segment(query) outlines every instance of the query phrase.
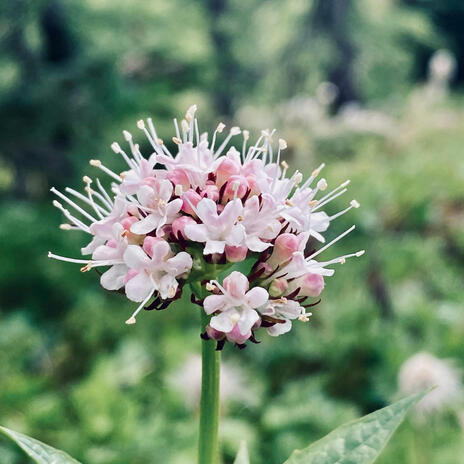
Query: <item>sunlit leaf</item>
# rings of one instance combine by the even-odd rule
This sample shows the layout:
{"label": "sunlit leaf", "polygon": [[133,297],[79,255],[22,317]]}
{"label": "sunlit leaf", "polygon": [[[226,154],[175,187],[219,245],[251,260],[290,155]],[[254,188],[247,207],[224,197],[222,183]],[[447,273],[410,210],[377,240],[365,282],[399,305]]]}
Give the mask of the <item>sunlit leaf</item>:
{"label": "sunlit leaf", "polygon": [[38,464],[80,464],[79,462],[71,457],[66,453],[43,443],[26,435],[13,431],[4,427],[0,427],[0,432],[13,441],[34,461]]}
{"label": "sunlit leaf", "polygon": [[386,445],[393,433],[403,420],[408,410],[424,396],[424,392],[407,397],[393,404],[361,418],[347,423],[336,429],[325,437],[302,450],[295,450],[290,457],[284,464],[370,464],[374,462]]}

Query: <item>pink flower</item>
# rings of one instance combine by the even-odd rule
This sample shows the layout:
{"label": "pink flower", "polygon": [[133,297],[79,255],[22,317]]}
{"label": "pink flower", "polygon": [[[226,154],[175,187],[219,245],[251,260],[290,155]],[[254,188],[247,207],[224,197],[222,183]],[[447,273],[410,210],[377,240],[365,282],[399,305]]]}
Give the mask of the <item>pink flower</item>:
{"label": "pink flower", "polygon": [[257,196],[253,196],[246,201],[243,214],[242,224],[246,231],[245,240],[245,245],[251,250],[260,253],[272,245],[268,241],[276,237],[281,229],[282,225],[277,219],[279,215],[278,210],[271,196],[263,194],[260,202]]}
{"label": "pink flower", "polygon": [[173,254],[168,243],[163,240],[157,240],[151,247],[152,256],[150,258],[143,249],[136,245],[129,245],[124,254],[124,261],[130,269],[137,271],[137,275],[129,280],[126,285],[125,289],[127,297],[133,301],[139,302],[147,299],[157,290],[160,294],[161,298],[165,299],[174,297],[178,286],[176,278],[189,271],[192,265],[192,259],[189,254],[185,252],[181,252],[176,255]]}
{"label": "pink flower", "polygon": [[214,280],[214,284],[218,287],[223,294],[217,295],[211,295],[205,298],[204,303],[204,310],[209,315],[219,312],[219,314],[212,317],[210,323],[211,327],[221,332],[228,333],[232,331],[237,324],[240,335],[247,336],[253,326],[259,319],[259,314],[255,310],[266,303],[269,297],[268,293],[264,288],[256,287],[249,290],[249,283],[247,277],[239,272],[235,271],[223,280],[223,287]]}
{"label": "pink flower", "polygon": [[219,215],[217,211],[217,206],[215,202],[204,197],[197,205],[196,212],[202,223],[186,225],[184,229],[187,238],[194,241],[206,243],[203,254],[223,253],[226,245],[239,246],[242,244],[245,237],[245,231],[242,225],[237,223],[238,217],[242,214],[243,208],[241,201],[237,200],[228,203]]}
{"label": "pink flower", "polygon": [[260,309],[260,313],[263,315],[270,316],[274,318],[285,322],[279,322],[270,327],[267,328],[267,332],[272,336],[276,336],[281,335],[290,331],[292,326],[292,320],[296,319],[305,314],[304,309],[295,300],[288,300],[285,298],[281,298],[277,300],[270,300],[267,305]]}
{"label": "pink flower", "polygon": [[137,197],[146,216],[131,226],[131,232],[138,234],[145,234],[154,230],[159,231],[161,227],[172,222],[182,207],[182,199],[176,199],[170,201],[173,190],[172,182],[166,180],[155,181],[154,187],[144,185],[138,189]]}
{"label": "pink flower", "polygon": [[207,142],[200,142],[196,148],[190,141],[179,145],[179,152],[175,158],[163,154],[157,157],[158,162],[165,165],[168,170],[173,170],[178,169],[183,171],[187,176],[192,187],[197,187],[204,188],[208,178],[208,174],[213,171],[215,167],[212,153],[208,146]]}

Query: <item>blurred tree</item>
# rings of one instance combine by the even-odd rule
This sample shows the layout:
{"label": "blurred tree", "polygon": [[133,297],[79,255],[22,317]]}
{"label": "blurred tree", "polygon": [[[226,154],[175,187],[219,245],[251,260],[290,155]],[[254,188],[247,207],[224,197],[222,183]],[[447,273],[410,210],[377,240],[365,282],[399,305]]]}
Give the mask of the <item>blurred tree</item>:
{"label": "blurred tree", "polygon": [[[464,22],[464,3],[460,0],[433,1],[431,0],[401,0],[404,4],[423,11],[432,21],[441,37],[445,40],[444,45],[454,53],[457,59],[458,63],[464,63],[464,29],[462,26]],[[458,66],[456,80],[462,85],[464,81],[464,66]],[[424,77],[427,69],[425,61],[429,59],[432,51],[426,56],[423,56],[420,68]]]}
{"label": "blurred tree", "polygon": [[355,68],[355,63],[357,54],[357,50],[352,35],[354,4],[353,0],[317,0],[314,4],[312,15],[312,24],[316,33],[325,34],[333,45],[334,51],[334,58],[327,75],[328,80],[337,86],[338,92],[333,103],[333,107],[336,111],[345,103],[353,101],[359,101],[361,97],[357,87]]}

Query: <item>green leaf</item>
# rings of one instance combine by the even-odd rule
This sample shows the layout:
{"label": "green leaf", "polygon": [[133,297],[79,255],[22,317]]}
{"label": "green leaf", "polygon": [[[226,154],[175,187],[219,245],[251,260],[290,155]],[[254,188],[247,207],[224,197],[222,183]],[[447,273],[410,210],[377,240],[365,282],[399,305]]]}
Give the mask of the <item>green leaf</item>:
{"label": "green leaf", "polygon": [[242,441],[240,445],[239,450],[236,457],[234,461],[234,464],[250,464],[248,451],[247,446],[245,441]]}
{"label": "green leaf", "polygon": [[2,433],[13,441],[34,461],[38,464],[81,464],[64,452],[51,447],[39,441],[25,435],[0,426],[0,432]]}
{"label": "green leaf", "polygon": [[376,460],[394,432],[403,420],[408,410],[422,398],[426,392],[422,392],[418,394],[412,395],[393,404],[361,418],[347,423],[339,427],[318,441],[303,450],[295,450],[284,464],[371,464]]}

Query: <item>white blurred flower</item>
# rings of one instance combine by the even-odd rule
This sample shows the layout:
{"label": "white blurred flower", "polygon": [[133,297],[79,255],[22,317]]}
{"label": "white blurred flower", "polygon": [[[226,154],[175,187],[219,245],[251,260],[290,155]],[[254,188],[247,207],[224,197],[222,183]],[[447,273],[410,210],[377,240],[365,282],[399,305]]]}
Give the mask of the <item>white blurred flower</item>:
{"label": "white blurred flower", "polygon": [[[168,381],[173,388],[182,393],[186,403],[191,408],[199,408],[201,389],[201,355],[190,355],[179,368],[170,377]],[[245,373],[241,368],[222,360],[221,365],[220,390],[220,401],[224,404],[231,401],[248,404],[254,404],[256,401],[256,396],[249,387],[249,382]]]}
{"label": "white blurred flower", "polygon": [[422,391],[428,388],[435,387],[417,404],[416,409],[417,417],[423,420],[428,414],[440,411],[452,406],[461,397],[462,387],[459,374],[449,361],[439,359],[428,353],[424,352],[420,352],[411,357],[404,362],[400,369],[398,377],[398,381],[400,392],[404,395],[408,395]]}

